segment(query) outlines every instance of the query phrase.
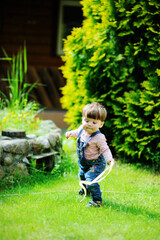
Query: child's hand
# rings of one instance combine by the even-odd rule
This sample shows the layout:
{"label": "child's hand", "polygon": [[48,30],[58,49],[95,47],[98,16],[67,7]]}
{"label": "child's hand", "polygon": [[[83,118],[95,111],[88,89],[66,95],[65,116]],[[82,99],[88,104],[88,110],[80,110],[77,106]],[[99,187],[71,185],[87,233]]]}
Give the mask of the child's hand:
{"label": "child's hand", "polygon": [[112,159],[107,163],[109,166],[113,166],[115,164],[115,160],[113,159]]}
{"label": "child's hand", "polygon": [[67,131],[65,135],[67,139],[70,137],[71,137],[71,132],[69,130],[68,133]]}

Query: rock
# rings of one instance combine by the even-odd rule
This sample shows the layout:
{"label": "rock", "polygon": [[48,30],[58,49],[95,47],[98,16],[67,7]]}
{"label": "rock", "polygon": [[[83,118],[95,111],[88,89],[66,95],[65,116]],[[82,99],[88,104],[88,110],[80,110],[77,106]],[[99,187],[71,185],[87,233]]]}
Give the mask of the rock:
{"label": "rock", "polygon": [[47,138],[52,148],[54,148],[56,146],[57,142],[57,136],[56,136],[52,134],[47,134]]}
{"label": "rock", "polygon": [[4,159],[4,164],[5,166],[9,166],[13,163],[13,159],[11,154],[8,154]]}
{"label": "rock", "polygon": [[49,142],[50,143],[52,148],[53,148],[58,145],[62,138],[61,136],[61,133],[58,129],[56,130],[51,130],[49,134],[47,134],[47,138]]}
{"label": "rock", "polygon": [[53,134],[56,133],[62,134],[62,130],[59,128],[54,128],[56,129],[51,129],[51,131]]}
{"label": "rock", "polygon": [[45,150],[49,150],[50,149],[50,145],[48,140],[45,136],[41,136],[37,138],[37,141],[41,144],[43,149]]}
{"label": "rock", "polygon": [[0,141],[7,140],[11,140],[12,138],[4,136],[0,136]]}
{"label": "rock", "polygon": [[50,128],[48,129],[55,128],[53,129],[57,128],[56,124],[51,120],[42,120],[40,126],[41,124],[42,129],[43,127],[46,128],[44,127]]}
{"label": "rock", "polygon": [[37,132],[38,135],[44,135],[50,133],[51,130],[56,130],[57,128],[57,127],[53,121],[51,120],[44,120],[42,121],[41,122],[41,123],[39,127],[39,130]]}
{"label": "rock", "polygon": [[42,146],[40,142],[38,141],[36,140],[38,139],[30,139],[32,140],[28,140],[29,144],[29,149],[31,153],[35,154],[39,154],[41,152]]}
{"label": "rock", "polygon": [[11,174],[16,177],[21,177],[28,176],[28,171],[26,165],[23,163],[17,163],[17,164],[10,167],[9,170],[10,174]]}
{"label": "rock", "polygon": [[30,134],[26,135],[26,138],[29,139],[35,139],[36,137],[36,135],[34,134]]}
{"label": "rock", "polygon": [[3,151],[8,152],[24,155],[27,155],[29,150],[29,145],[27,140],[23,139],[12,139],[14,140],[9,140],[3,141],[2,146],[3,147]]}

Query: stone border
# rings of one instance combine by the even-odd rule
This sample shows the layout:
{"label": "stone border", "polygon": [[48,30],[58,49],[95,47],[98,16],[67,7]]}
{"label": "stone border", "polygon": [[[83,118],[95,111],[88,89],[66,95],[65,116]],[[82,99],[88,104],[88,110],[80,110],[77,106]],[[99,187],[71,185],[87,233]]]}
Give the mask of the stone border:
{"label": "stone border", "polygon": [[33,134],[28,135],[24,138],[13,138],[4,136],[0,136],[0,180],[7,177],[18,176],[26,176],[29,174],[27,166],[30,165],[31,161],[34,160],[36,161],[36,169],[42,169],[49,172],[54,168],[55,162],[55,158],[60,154],[62,146],[62,134],[61,129],[56,126],[53,121],[49,120],[42,120],[42,121],[37,132],[38,137]]}

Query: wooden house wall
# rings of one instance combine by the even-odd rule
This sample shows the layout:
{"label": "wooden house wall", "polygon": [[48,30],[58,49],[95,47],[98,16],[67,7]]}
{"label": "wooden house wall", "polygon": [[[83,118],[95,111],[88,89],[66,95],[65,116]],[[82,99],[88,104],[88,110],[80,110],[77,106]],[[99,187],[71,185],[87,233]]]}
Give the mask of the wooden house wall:
{"label": "wooden house wall", "polygon": [[[11,56],[19,51],[20,47],[23,47],[25,41],[27,49],[28,71],[28,81],[31,83],[38,82],[37,88],[32,91],[32,97],[36,100],[43,106],[49,109],[55,108],[57,109],[61,109],[60,100],[61,94],[60,87],[64,86],[65,82],[59,69],[59,67],[63,64],[61,58],[56,55],[58,22],[58,15],[59,1],[57,0],[8,0],[1,0],[0,35],[0,44],[5,50],[9,56]],[[7,67],[5,61],[0,61],[0,90],[3,91],[7,96],[8,92],[8,86],[6,81],[2,81],[6,78]],[[3,55],[2,50],[0,54]]]}
{"label": "wooden house wall", "polygon": [[28,60],[29,64],[40,65],[51,65],[53,64],[58,66],[62,64],[60,58],[56,56],[57,33],[58,25],[58,19],[59,1],[57,0],[20,0],[2,0],[2,13],[1,34],[0,43],[2,47],[6,50],[8,54],[12,54],[18,51],[19,47],[23,45],[25,40],[28,54]]}

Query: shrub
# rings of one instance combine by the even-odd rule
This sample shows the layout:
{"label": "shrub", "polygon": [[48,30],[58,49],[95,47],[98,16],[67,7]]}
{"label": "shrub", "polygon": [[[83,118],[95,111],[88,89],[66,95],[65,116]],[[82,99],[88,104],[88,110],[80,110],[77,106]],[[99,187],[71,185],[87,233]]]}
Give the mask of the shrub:
{"label": "shrub", "polygon": [[[64,49],[65,55],[63,58],[65,64],[62,68],[62,72],[67,80],[67,84],[63,89],[62,105],[68,110],[66,117],[66,121],[73,127],[77,126],[80,122],[82,109],[85,104],[92,101],[102,101],[108,111],[108,118],[106,122],[106,127],[104,130],[112,141],[114,147],[118,155],[129,161],[134,162],[141,161],[145,162],[149,159],[154,164],[159,158],[158,148],[159,124],[159,69],[160,63],[159,20],[160,2],[153,0],[142,0],[138,1],[132,0],[122,1],[94,0],[86,0],[82,2],[85,19],[81,28],[74,28],[71,35],[65,41]],[[157,154],[155,159],[154,153]]]}
{"label": "shrub", "polygon": [[[160,83],[158,73],[159,75],[160,57],[159,53],[160,51],[160,44],[159,40],[160,34],[158,30],[158,23],[160,19],[159,15],[160,5],[157,1],[141,1],[137,3],[134,1],[127,1],[124,5],[123,1],[115,4],[116,9],[119,9],[119,25],[124,27],[117,27],[119,39],[119,43],[124,43],[124,51],[123,55],[125,60],[131,59],[132,63],[130,63],[130,73],[127,77],[132,79],[129,85],[129,92],[126,92],[126,88],[123,88],[123,95],[117,98],[121,106],[114,105],[114,112],[115,116],[114,125],[114,129],[115,135],[113,143],[119,155],[125,157],[122,159],[132,162],[146,162],[153,163],[156,169],[160,164],[160,154],[159,143],[160,127],[159,122],[160,114],[160,102],[159,97]],[[124,21],[128,19],[125,27]],[[129,37],[125,38],[130,31]]]}
{"label": "shrub", "polygon": [[[109,4],[101,6],[101,1],[96,1],[91,6],[90,1],[84,1],[84,14],[87,18],[84,22],[82,28],[74,28],[70,37],[69,35],[65,43],[65,48],[64,46],[65,55],[63,59],[66,64],[62,69],[64,76],[67,80],[67,83],[63,90],[64,97],[62,97],[62,101],[63,107],[69,110],[66,116],[67,122],[73,127],[77,126],[80,122],[81,116],[81,112],[84,105],[90,101],[99,100],[103,101],[104,97],[108,99],[107,106],[111,106],[110,94],[109,92],[111,83],[109,69],[110,71],[110,66],[106,64],[110,59],[115,51],[114,48],[114,33],[112,30],[115,24],[114,19],[108,20],[111,15],[111,8]],[[102,16],[96,13],[98,8]],[[103,21],[103,24],[99,23],[102,17]],[[108,51],[108,56],[106,59],[106,54]],[[108,13],[106,16],[107,9],[109,9]],[[105,78],[105,85],[103,82]]]}

